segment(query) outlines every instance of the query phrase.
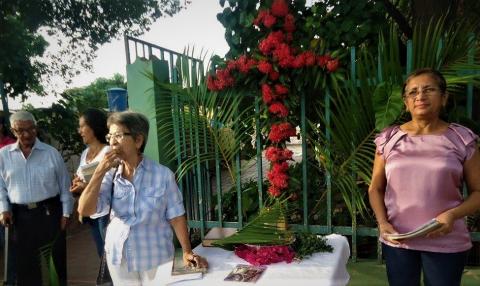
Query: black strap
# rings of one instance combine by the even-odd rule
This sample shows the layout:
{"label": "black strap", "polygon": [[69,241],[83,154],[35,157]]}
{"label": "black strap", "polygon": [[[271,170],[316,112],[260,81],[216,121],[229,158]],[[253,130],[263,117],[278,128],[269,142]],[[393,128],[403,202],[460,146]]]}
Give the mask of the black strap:
{"label": "black strap", "polygon": [[107,225],[109,224],[110,220],[110,216],[112,208],[113,202],[114,186],[114,180],[118,170],[118,168],[116,168],[114,173],[112,177],[111,195],[110,200],[110,205],[108,215],[109,220]]}

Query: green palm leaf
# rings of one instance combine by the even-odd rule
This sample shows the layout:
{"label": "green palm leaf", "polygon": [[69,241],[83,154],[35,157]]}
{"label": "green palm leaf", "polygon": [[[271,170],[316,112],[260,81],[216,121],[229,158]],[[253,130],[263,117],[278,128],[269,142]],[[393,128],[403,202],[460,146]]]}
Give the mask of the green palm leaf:
{"label": "green palm leaf", "polygon": [[403,101],[400,86],[391,84],[386,82],[383,82],[376,86],[373,96],[373,102],[375,113],[375,123],[376,129],[380,131],[389,126],[401,115],[403,106]]}
{"label": "green palm leaf", "polygon": [[[168,147],[166,153],[171,158],[180,158],[181,163],[177,167],[177,173],[180,179],[186,175],[190,170],[194,170],[198,165],[219,159],[227,169],[233,181],[235,181],[235,168],[233,162],[236,156],[242,149],[242,142],[250,142],[254,124],[247,124],[253,121],[253,105],[244,103],[249,99],[243,93],[231,90],[221,93],[211,92],[207,89],[205,75],[201,64],[190,68],[191,58],[184,55],[177,60],[177,67],[179,83],[160,83],[157,79],[155,87],[164,91],[161,101],[157,109],[157,120],[163,122],[159,125],[158,132],[159,136],[168,139],[166,144]],[[175,136],[174,129],[178,129],[179,137]]]}
{"label": "green palm leaf", "polygon": [[[375,149],[373,141],[376,132],[399,121],[403,114],[403,103],[401,92],[406,69],[401,60],[399,34],[392,28],[387,42],[382,35],[379,41],[378,54],[374,55],[365,48],[360,51],[356,64],[356,75],[355,83],[333,90],[331,114],[328,121],[320,104],[317,112],[321,122],[310,122],[309,140],[313,147],[315,156],[322,167],[328,171],[332,179],[332,193],[339,192],[351,214],[356,210],[361,214],[366,209],[364,195],[358,184],[369,184]],[[480,65],[476,64],[475,53],[470,53],[474,43],[469,33],[471,27],[462,23],[446,28],[444,18],[432,23],[426,28],[415,27],[412,43],[413,56],[409,69],[424,67],[433,67],[443,72],[449,86],[449,92],[453,98],[462,98],[465,84],[479,85],[480,75],[479,71]]]}
{"label": "green palm leaf", "polygon": [[236,233],[231,236],[225,238],[214,242],[213,245],[219,247],[227,249],[233,249],[234,246],[240,244],[269,245],[284,245],[291,244],[294,238],[293,233],[287,229],[286,201],[282,201],[276,200],[271,206],[262,208],[257,216]]}

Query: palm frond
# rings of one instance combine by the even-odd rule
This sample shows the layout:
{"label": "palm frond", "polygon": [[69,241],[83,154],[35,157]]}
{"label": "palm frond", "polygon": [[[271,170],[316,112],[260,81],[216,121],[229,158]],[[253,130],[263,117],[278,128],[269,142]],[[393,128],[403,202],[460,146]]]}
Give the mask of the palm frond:
{"label": "palm frond", "polygon": [[[371,100],[371,88],[365,87],[366,82],[360,82],[358,87],[352,84],[343,89],[339,89],[332,96],[332,111],[329,125],[322,109],[317,109],[317,114],[322,123],[310,122],[311,132],[309,140],[314,147],[315,158],[325,158],[319,162],[331,173],[332,182],[332,191],[340,193],[352,216],[356,210],[363,215],[366,209],[362,194],[358,186],[359,180],[369,183],[369,176],[373,162],[373,152],[375,148],[373,141],[375,121]],[[325,126],[326,130],[322,130],[319,126]],[[326,133],[330,134],[329,138]]]}
{"label": "palm frond", "polygon": [[[351,84],[335,90],[332,96],[331,113],[328,121],[321,106],[317,111],[321,122],[310,122],[311,132],[309,140],[313,147],[316,159],[332,175],[332,192],[339,192],[352,215],[355,207],[361,214],[366,208],[363,198],[364,194],[359,191],[358,184],[364,183],[369,184],[375,149],[373,141],[376,132],[398,121],[404,115],[401,91],[406,69],[401,62],[399,35],[392,27],[387,41],[382,34],[379,41],[378,54],[374,55],[366,49],[360,50],[356,65],[357,78],[351,80]],[[432,23],[426,29],[415,27],[412,43],[413,53],[411,68],[430,67],[436,68],[444,73],[451,93],[457,94],[464,91],[465,84],[470,83],[476,85],[480,84],[479,66],[474,59],[477,54],[474,48],[473,38],[468,34],[469,26],[462,23],[446,28],[444,18]]]}
{"label": "palm frond", "polygon": [[243,228],[233,235],[217,241],[212,245],[227,249],[232,249],[235,245],[242,244],[269,245],[286,245],[292,243],[294,237],[292,232],[287,229],[286,201],[275,201],[271,206],[262,208],[257,217],[243,227]]}
{"label": "palm frond", "polygon": [[235,170],[233,162],[235,157],[242,149],[242,142],[249,142],[253,133],[253,125],[243,123],[253,121],[253,105],[247,105],[243,104],[247,98],[242,93],[230,90],[223,93],[210,92],[206,85],[206,79],[203,68],[203,60],[192,65],[191,57],[184,55],[177,60],[178,83],[162,83],[155,79],[155,87],[163,91],[157,110],[157,121],[163,123],[158,125],[158,136],[167,140],[166,155],[170,158],[176,158],[180,163],[177,167],[177,173],[180,179],[197,166],[219,158],[227,169],[233,181],[235,181]]}

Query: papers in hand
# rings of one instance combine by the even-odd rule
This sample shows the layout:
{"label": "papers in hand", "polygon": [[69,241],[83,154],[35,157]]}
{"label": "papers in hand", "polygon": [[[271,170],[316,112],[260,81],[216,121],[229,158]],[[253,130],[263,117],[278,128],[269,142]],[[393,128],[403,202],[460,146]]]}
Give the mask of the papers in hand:
{"label": "papers in hand", "polygon": [[420,226],[414,230],[406,233],[394,234],[390,234],[386,235],[389,239],[396,240],[408,239],[417,237],[425,235],[430,232],[439,228],[442,225],[435,219],[433,219]]}
{"label": "papers in hand", "polygon": [[80,167],[80,173],[83,178],[84,181],[88,183],[90,180],[95,170],[99,163],[98,161],[97,161],[87,164]]}
{"label": "papers in hand", "polygon": [[225,281],[249,282],[251,282],[255,283],[266,269],[266,266],[258,266],[238,264],[235,267],[227,276],[224,280]]}
{"label": "papers in hand", "polygon": [[174,255],[170,280],[168,284],[172,284],[177,282],[189,280],[202,279],[203,274],[207,272],[207,268],[200,268],[185,266],[183,262],[183,253],[182,249],[176,249]]}

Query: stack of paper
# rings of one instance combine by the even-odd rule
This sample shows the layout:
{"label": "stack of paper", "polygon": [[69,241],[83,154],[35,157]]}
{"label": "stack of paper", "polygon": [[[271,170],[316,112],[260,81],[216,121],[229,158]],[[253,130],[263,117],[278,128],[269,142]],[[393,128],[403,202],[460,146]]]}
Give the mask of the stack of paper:
{"label": "stack of paper", "polygon": [[83,180],[88,183],[90,180],[95,170],[99,163],[100,162],[96,161],[82,166],[80,168],[80,173],[82,177],[83,175]]}
{"label": "stack of paper", "polygon": [[406,233],[394,234],[388,234],[387,236],[389,239],[396,240],[408,239],[417,237],[425,235],[430,232],[439,228],[442,225],[435,219],[433,219],[411,231]]}

